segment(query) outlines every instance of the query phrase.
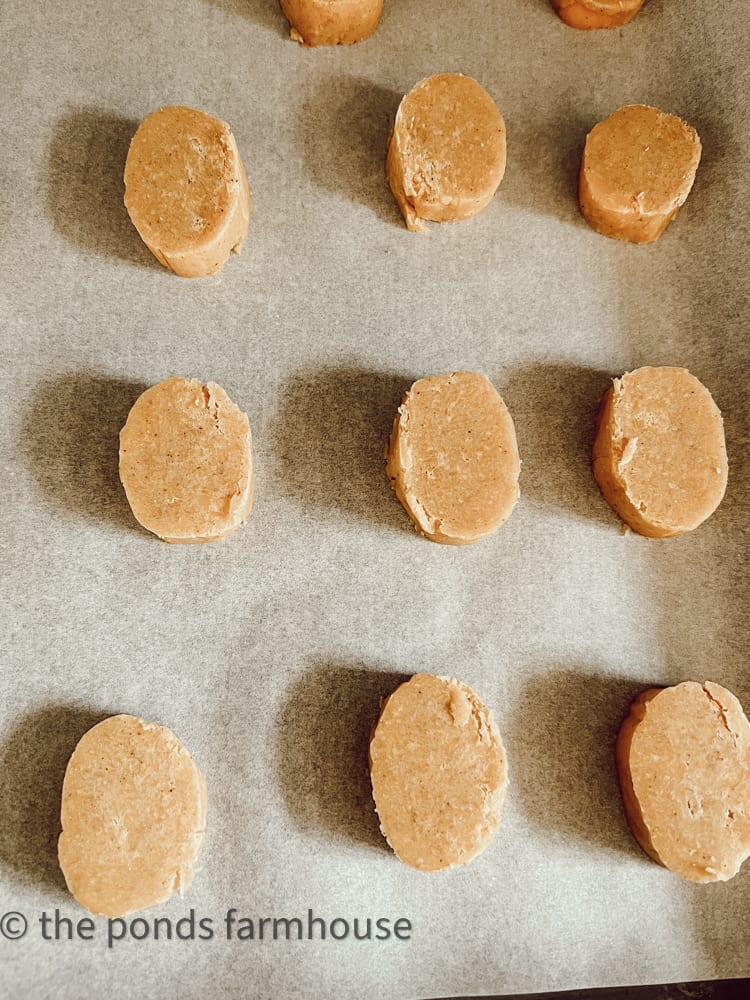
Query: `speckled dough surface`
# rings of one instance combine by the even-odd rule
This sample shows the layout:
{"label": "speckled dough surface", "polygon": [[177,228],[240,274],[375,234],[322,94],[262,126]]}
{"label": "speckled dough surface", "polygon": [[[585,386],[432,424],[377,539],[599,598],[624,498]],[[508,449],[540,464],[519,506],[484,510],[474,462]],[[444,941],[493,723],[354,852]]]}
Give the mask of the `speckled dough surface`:
{"label": "speckled dough surface", "polygon": [[157,110],[144,119],[132,140],[125,165],[125,203],[133,223],[149,249],[162,264],[180,276],[197,277],[214,274],[223,267],[231,252],[239,253],[247,231],[251,206],[251,193],[236,141],[228,124],[199,110],[181,106],[169,106]]}
{"label": "speckled dough surface", "polygon": [[701,144],[695,129],[675,115],[644,105],[629,105],[621,108],[595,126],[587,136],[579,176],[579,200],[581,211],[590,226],[603,235],[636,243],[649,243],[657,239],[684,203],[692,187],[701,155]]}
{"label": "speckled dough surface", "polygon": [[291,38],[307,46],[350,44],[362,41],[373,33],[378,25],[382,11],[383,0],[281,0],[281,6],[291,26]]}
{"label": "speckled dough surface", "polygon": [[491,714],[470,687],[457,680],[420,673],[402,685],[385,701],[370,743],[369,757],[373,794],[383,834],[399,858],[416,869],[431,871],[456,867],[472,860],[491,843],[500,825],[507,784],[507,769],[504,749]]}
{"label": "speckled dough surface", "polygon": [[685,682],[672,687],[646,690],[634,701],[618,735],[616,749],[618,775],[629,825],[638,842],[651,857],[688,880],[699,882],[725,881],[737,874],[743,861],[750,855],[750,725],[736,697],[718,684]]}
{"label": "speckled dough surface", "polygon": [[401,101],[388,145],[386,167],[389,184],[408,228],[417,231],[424,229],[424,220],[444,222],[469,218],[481,212],[489,203],[503,178],[506,162],[506,132],[503,118],[493,99],[477,81],[461,74],[445,73],[421,79]]}
{"label": "speckled dough surface", "polygon": [[471,543],[495,531],[509,516],[519,496],[520,461],[513,421],[502,399],[486,377],[474,372],[456,372],[417,380],[406,394],[396,416],[386,454],[386,471],[393,489],[419,531],[433,541],[457,545]]}
{"label": "speckled dough surface", "polygon": [[170,730],[125,714],[109,718],[90,729],[80,740],[68,764],[63,785],[61,813],[62,830],[58,847],[59,862],[70,890],[78,902],[93,913],[113,918],[164,902],[176,891],[184,891],[192,882],[195,864],[202,846],[206,823],[207,799],[204,779],[192,758]]}
{"label": "speckled dough surface", "polygon": [[199,380],[173,377],[145,391],[135,403],[120,434],[120,476],[133,513],[141,525],[168,542],[199,542],[220,539],[237,529],[249,514],[252,505],[254,484],[253,446],[248,418],[232,401],[221,387],[211,382],[204,386]]}
{"label": "speckled dough surface", "polygon": [[630,527],[641,534],[657,538],[675,536],[694,529],[710,516],[722,500],[727,484],[728,468],[722,416],[708,389],[686,369],[673,367],[644,367],[615,379],[601,402],[593,451],[593,472],[606,500]]}

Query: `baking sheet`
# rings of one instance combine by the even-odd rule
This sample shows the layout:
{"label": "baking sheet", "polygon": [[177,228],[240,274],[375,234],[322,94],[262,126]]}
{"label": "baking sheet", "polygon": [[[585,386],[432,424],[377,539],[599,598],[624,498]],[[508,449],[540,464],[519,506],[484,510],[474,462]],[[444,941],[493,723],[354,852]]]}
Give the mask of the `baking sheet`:
{"label": "baking sheet", "polygon": [[[741,0],[698,6],[651,0],[631,26],[581,34],[564,27],[543,0],[388,0],[376,35],[352,48],[305,50],[287,40],[287,24],[273,0],[41,4],[4,0],[0,14],[3,152],[0,156],[3,587],[0,690],[0,911],[27,917],[25,937],[0,939],[0,992],[7,998],[212,996],[396,998],[497,993],[750,975],[750,874],[711,887],[685,884],[644,857],[624,827],[612,763],[612,740],[630,698],[645,686],[711,678],[750,704],[747,664],[747,484],[748,29]],[[95,721],[117,711],[168,724],[188,746],[207,777],[211,812],[201,868],[189,893],[140,916],[213,920],[211,940],[107,940],[106,920],[96,919],[94,940],[43,940],[40,916],[86,917],[66,892],[54,855],[64,765],[78,738]],[[377,832],[365,769],[366,739],[381,696],[418,669],[457,676],[473,686],[495,714],[507,748],[512,778],[504,824],[492,847],[462,871],[425,876],[398,863]],[[713,518],[690,536],[660,543],[625,534],[599,495],[588,468],[592,415],[610,377],[643,364],[683,364],[705,381],[724,413],[730,463],[729,492]],[[494,537],[462,550],[436,546],[416,536],[384,477],[382,450],[399,397],[415,377],[460,368],[483,370],[499,387],[515,419],[523,463],[521,502]],[[169,547],[138,529],[117,479],[117,432],[141,389],[174,373],[218,381],[250,415],[257,455],[257,502],[245,528],[214,546]],[[146,113],[168,102],[197,106],[231,122],[254,191],[247,249],[216,278],[185,282],[162,270],[141,244],[122,206],[121,176],[129,138]],[[496,99],[508,127],[508,170],[496,199],[476,220],[412,235],[403,226],[382,175],[385,141],[399,98],[421,77],[449,69],[476,76]],[[650,247],[623,246],[591,232],[576,212],[575,175],[585,132],[621,104],[649,102],[687,118],[703,137],[704,153],[693,193],[660,242]],[[328,922],[327,940],[225,940],[223,919],[230,908],[246,919],[317,916]],[[331,940],[331,920],[408,919],[409,940]]]}

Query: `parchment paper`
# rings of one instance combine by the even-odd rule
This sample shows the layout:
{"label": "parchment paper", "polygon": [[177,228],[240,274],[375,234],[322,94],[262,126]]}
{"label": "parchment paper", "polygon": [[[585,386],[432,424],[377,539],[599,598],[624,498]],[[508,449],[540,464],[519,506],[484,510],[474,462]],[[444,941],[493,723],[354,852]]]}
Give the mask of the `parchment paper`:
{"label": "parchment paper", "polygon": [[[176,0],[62,4],[5,1],[0,9],[0,182],[3,582],[0,693],[0,911],[27,917],[25,937],[0,940],[0,993],[6,998],[91,997],[418,998],[750,975],[750,867],[726,885],[689,885],[650,861],[629,838],[611,762],[613,737],[632,697],[645,686],[712,678],[750,705],[747,657],[748,391],[748,24],[744,0],[702,5],[652,0],[626,28],[585,34],[564,27],[544,0],[388,0],[376,35],[353,48],[306,50],[288,41],[288,26],[274,0]],[[139,916],[212,920],[211,940],[106,940],[106,921],[97,918],[93,940],[43,940],[40,916],[87,917],[66,891],[55,855],[62,776],[70,752],[89,725],[119,711],[168,724],[192,752],[207,777],[211,810],[201,869],[187,895]],[[464,870],[425,876],[397,862],[377,830],[366,771],[366,743],[382,695],[419,669],[459,676],[493,709],[506,744],[512,780],[504,825],[491,848]],[[706,383],[724,413],[730,463],[727,498],[709,522],[683,539],[656,542],[625,533],[599,494],[588,467],[593,412],[611,377],[643,364],[683,364]],[[521,500],[507,524],[489,540],[458,550],[418,538],[386,482],[381,454],[400,395],[419,376],[463,368],[482,370],[497,384],[515,419],[523,463]],[[135,524],[117,478],[117,433],[140,390],[174,373],[218,381],[250,415],[257,455],[257,500],[246,527],[214,546],[169,547]],[[197,106],[231,122],[254,191],[247,248],[216,279],[178,280],[150,258],[123,209],[121,177],[129,139],[145,114],[169,102]],[[496,99],[508,127],[508,173],[492,205],[476,220],[407,233],[384,180],[384,147],[399,97],[423,76],[448,69],[475,75]],[[692,122],[704,142],[703,158],[689,202],[656,245],[637,248],[591,232],[577,213],[576,173],[585,132],[617,107],[634,101],[655,104]],[[410,921],[409,940],[331,940],[330,923],[367,918]],[[310,918],[327,920],[327,940],[290,940],[256,936],[260,918]],[[225,940],[223,919],[229,909],[255,922],[254,940]]]}

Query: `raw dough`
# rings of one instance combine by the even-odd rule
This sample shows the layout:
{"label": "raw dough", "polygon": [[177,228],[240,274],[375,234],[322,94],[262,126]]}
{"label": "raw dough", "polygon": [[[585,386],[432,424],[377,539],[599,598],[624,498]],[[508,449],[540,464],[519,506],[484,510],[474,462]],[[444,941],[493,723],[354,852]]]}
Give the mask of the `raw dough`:
{"label": "raw dough", "polygon": [[469,218],[481,212],[489,203],[503,178],[506,164],[506,132],[503,118],[492,98],[476,80],[459,74],[445,73],[421,80],[401,101],[389,141],[386,165],[388,181],[409,230],[418,231],[424,228],[423,220],[452,221]]}
{"label": "raw dough", "polygon": [[649,243],[657,239],[685,201],[692,187],[701,155],[701,144],[695,129],[676,116],[645,105],[631,105],[619,109],[594,127],[587,137],[579,177],[579,199],[581,211],[590,226],[604,235],[636,243]]}
{"label": "raw dough", "polygon": [[513,422],[505,404],[490,382],[483,375],[472,372],[455,372],[418,380],[406,394],[397,414],[386,453],[386,471],[395,492],[419,531],[433,541],[457,545],[471,543],[496,530],[509,516],[519,496],[520,461]]}
{"label": "raw dough", "polygon": [[82,737],[69,761],[63,785],[61,813],[62,832],[58,844],[59,861],[69,889],[78,902],[93,913],[114,918],[166,901],[176,891],[184,892],[192,882],[196,862],[203,843],[206,822],[207,802],[204,779],[191,757],[170,730],[129,715],[117,715],[97,724]]}
{"label": "raw dough", "polygon": [[370,742],[369,757],[373,794],[383,833],[399,859],[424,872],[454,867],[470,862],[491,843],[500,825],[507,784],[507,769],[504,749],[491,714],[470,687],[454,679],[420,673],[402,685],[385,701]]}
{"label": "raw dough", "polygon": [[685,878],[697,882],[724,881],[734,876],[750,853],[750,725],[736,697],[718,684],[685,682],[672,687],[647,690],[634,700],[617,736],[616,764],[628,822],[635,838],[652,858]]}
{"label": "raw dough", "polygon": [[251,193],[235,139],[228,124],[201,111],[181,106],[169,106],[153,112],[140,125],[131,143],[125,167],[125,202],[132,221],[147,246],[162,264],[180,276],[197,277],[216,273],[223,267],[231,252],[240,253],[250,217]]}
{"label": "raw dough", "polygon": [[221,387],[211,382],[204,386],[199,380],[173,377],[145,391],[135,403],[120,434],[120,476],[135,517],[146,528],[168,542],[199,542],[220,539],[238,528],[247,517],[252,505],[254,482],[253,448],[248,418],[231,400]]}
{"label": "raw dough", "polygon": [[291,26],[291,38],[305,45],[313,46],[356,43],[370,36],[378,25],[382,12],[383,0],[281,0],[281,6]]}
{"label": "raw dough", "polygon": [[627,524],[638,533],[655,538],[674,536],[694,529],[713,513],[723,497],[727,481],[727,458],[721,414],[705,386],[684,368],[662,367],[644,367],[615,379],[602,401],[593,449],[593,472],[606,500]]}
{"label": "raw dough", "polygon": [[564,22],[573,28],[586,29],[612,28],[626,24],[636,16],[643,5],[644,0],[551,0],[552,6]]}

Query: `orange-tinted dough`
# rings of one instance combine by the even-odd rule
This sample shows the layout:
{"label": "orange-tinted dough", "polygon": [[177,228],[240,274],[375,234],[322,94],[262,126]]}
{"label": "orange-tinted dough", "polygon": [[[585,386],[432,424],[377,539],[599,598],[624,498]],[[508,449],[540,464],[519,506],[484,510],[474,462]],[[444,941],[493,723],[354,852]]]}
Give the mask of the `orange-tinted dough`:
{"label": "orange-tinted dough", "polygon": [[616,764],[628,823],[639,844],[654,859],[685,878],[697,882],[724,881],[734,876],[750,853],[750,725],[736,697],[718,684],[685,682],[672,687],[646,690],[633,702],[619,732],[616,745]]}
{"label": "orange-tinted dough", "polygon": [[254,482],[253,448],[248,418],[231,400],[220,386],[210,382],[205,386],[198,380],[173,377],[145,391],[135,403],[120,434],[120,476],[135,517],[146,528],[168,542],[199,542],[220,539],[238,528],[249,514],[252,505]]}
{"label": "orange-tinted dough", "polygon": [[551,0],[552,6],[563,21],[571,27],[584,30],[613,28],[626,24],[634,18],[640,10],[646,0]]}
{"label": "orange-tinted dough", "polygon": [[492,98],[476,80],[459,74],[447,73],[422,79],[401,101],[389,141],[386,165],[388,181],[409,230],[418,231],[424,228],[423,220],[452,221],[469,218],[481,212],[489,203],[503,178],[506,162],[506,132],[503,118]]}
{"label": "orange-tinted dough", "polygon": [[73,897],[92,913],[114,918],[166,901],[176,890],[183,891],[191,884],[195,866],[203,842],[206,822],[207,800],[204,780],[192,758],[170,730],[125,714],[109,718],[90,729],[80,740],[68,764],[63,785],[61,812],[62,831],[58,846],[59,862]]}
{"label": "orange-tinted dough", "polygon": [[491,714],[470,687],[456,680],[420,673],[402,685],[385,701],[370,742],[369,758],[373,795],[383,834],[399,858],[416,869],[428,871],[451,868],[468,863],[489,845],[499,828],[507,786],[507,769],[504,749]]}
{"label": "orange-tinted dough", "polygon": [[419,531],[433,541],[457,545],[471,543],[496,530],[509,516],[519,496],[520,461],[513,422],[505,404],[490,382],[483,375],[472,372],[455,372],[418,380],[406,394],[397,414],[386,452],[386,471],[395,492]]}
{"label": "orange-tinted dough", "polygon": [[644,105],[630,105],[619,109],[594,127],[587,137],[579,175],[579,200],[581,211],[589,225],[603,235],[636,243],[649,243],[657,239],[685,201],[692,187],[701,155],[701,144],[695,129],[678,117]]}
{"label": "orange-tinted dough", "polygon": [[593,472],[606,500],[633,530],[648,537],[661,538],[682,534],[697,527],[717,508],[724,494],[727,481],[727,458],[721,414],[705,386],[685,369],[669,367],[644,367],[615,379],[602,401],[597,420],[597,430],[593,447]]}
{"label": "orange-tinted dough", "polygon": [[356,43],[370,36],[378,25],[382,12],[383,0],[281,0],[281,6],[291,26],[291,38],[305,45],[312,46]]}
{"label": "orange-tinted dough", "polygon": [[250,217],[251,193],[235,139],[228,124],[201,111],[181,106],[169,106],[153,112],[141,123],[131,143],[125,167],[125,202],[133,224],[150,250],[163,265],[182,277],[196,277],[214,274],[222,268],[231,252],[240,253]]}

